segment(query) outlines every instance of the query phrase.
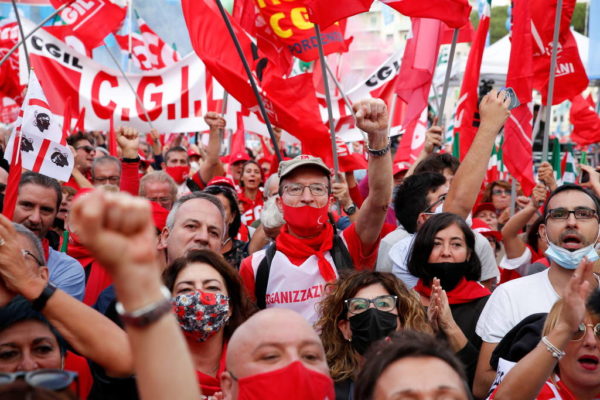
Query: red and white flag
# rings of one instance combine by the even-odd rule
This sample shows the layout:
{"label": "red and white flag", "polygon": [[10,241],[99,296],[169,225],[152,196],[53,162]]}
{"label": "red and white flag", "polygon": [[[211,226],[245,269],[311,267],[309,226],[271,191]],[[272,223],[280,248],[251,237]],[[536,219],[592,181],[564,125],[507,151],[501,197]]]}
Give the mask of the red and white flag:
{"label": "red and white flag", "polygon": [[[126,6],[120,4],[115,0],[50,0],[53,6],[57,9],[66,3],[70,4],[59,13],[61,19],[67,24],[62,26],[48,27],[48,31],[56,37],[78,49],[82,46],[89,51],[102,44],[103,40],[108,34],[116,32],[120,27],[126,15]],[[75,45],[78,41],[81,45]]]}
{"label": "red and white flag", "polygon": [[[176,51],[151,29],[147,23],[135,12],[140,33],[132,33],[132,53],[134,64],[142,70],[151,70],[164,68],[175,63],[181,59],[180,54]],[[129,35],[114,35],[120,48],[125,52],[129,51]]]}
{"label": "red and white flag", "polygon": [[485,3],[484,9],[477,29],[477,33],[471,47],[468,57],[456,111],[455,134],[459,134],[460,152],[460,159],[463,159],[471,145],[477,131],[478,125],[475,115],[478,111],[478,86],[483,53],[489,29],[490,21],[491,1]]}
{"label": "red and white flag", "polygon": [[[580,57],[576,41],[570,29],[570,24],[576,1],[572,0],[564,0],[561,15],[561,19],[557,57],[552,104],[559,104],[579,94],[588,87],[589,81],[584,67]],[[532,33],[534,41],[533,52],[534,89],[538,90],[542,95],[542,103],[547,105],[547,98],[551,57],[553,42],[554,24],[557,0],[530,0],[532,25]]]}
{"label": "red and white flag", "polygon": [[427,128],[427,109],[425,108],[421,113],[418,119],[412,121],[406,128],[404,134],[401,139],[400,144],[395,155],[394,162],[407,162],[411,164],[415,162],[424,147]]}
{"label": "red and white flag", "polygon": [[22,116],[17,121],[17,126],[10,140],[13,145],[6,148],[5,160],[11,160],[15,145],[20,148],[23,168],[46,175],[61,181],[68,181],[74,165],[74,158],[72,152],[66,145],[62,144],[63,138],[62,126],[58,119],[50,109],[41,86],[33,70],[30,74],[27,93],[22,108]]}
{"label": "red and white flag", "polygon": [[[471,12],[471,7],[467,0],[379,0],[383,3],[403,14],[410,17],[421,18],[431,18],[441,20],[449,26],[453,28],[457,28],[461,27],[467,23]],[[305,0],[312,21],[319,24],[324,28],[344,18],[360,13],[368,11],[374,0],[346,0],[338,2],[333,6],[330,0]]]}
{"label": "red and white flag", "polygon": [[532,101],[533,67],[532,55],[533,40],[531,30],[530,0],[515,0],[513,4],[512,44],[506,83],[506,87],[512,87],[521,103],[521,105],[513,109],[505,124],[504,131],[503,156],[504,162],[510,174],[520,182],[524,193],[529,196],[535,184],[533,173],[532,148]]}

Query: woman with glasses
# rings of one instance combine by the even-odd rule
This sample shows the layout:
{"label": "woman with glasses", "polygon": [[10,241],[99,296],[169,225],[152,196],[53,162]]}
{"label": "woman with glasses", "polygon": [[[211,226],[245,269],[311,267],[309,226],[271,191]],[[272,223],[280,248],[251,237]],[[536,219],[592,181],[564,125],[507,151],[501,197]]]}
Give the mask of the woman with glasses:
{"label": "woman with glasses", "polygon": [[[491,203],[494,205],[496,212],[499,217],[499,224],[502,225],[510,218],[509,210],[511,195],[511,185],[508,181],[498,180],[488,184],[483,195],[482,202]],[[519,187],[517,190],[517,196],[521,196],[523,194]]]}
{"label": "woman with glasses", "polygon": [[590,275],[593,268],[593,263],[583,262],[570,280],[563,293],[563,298],[556,302],[549,313],[544,326],[540,343],[514,366],[505,376],[491,399],[500,399],[523,400],[528,399],[583,400],[600,398],[600,316],[586,308],[587,295],[591,292],[591,288],[585,277]]}
{"label": "woman with glasses", "polygon": [[331,374],[336,386],[336,399],[352,399],[353,383],[364,362],[364,355],[370,344],[396,331],[407,329],[431,333],[431,328],[427,322],[425,313],[414,293],[408,290],[403,283],[390,273],[360,271],[351,274],[333,284],[331,292],[319,305],[320,317],[315,327],[320,331]]}
{"label": "woman with glasses", "polygon": [[475,251],[475,239],[472,231],[461,217],[450,213],[442,213],[431,216],[417,232],[408,260],[408,271],[420,280],[414,288],[419,294],[422,306],[427,307],[428,318],[437,335],[447,340],[450,347],[464,364],[468,379],[472,382],[482,341],[474,331],[479,316],[491,292],[478,282],[481,274],[481,263]]}

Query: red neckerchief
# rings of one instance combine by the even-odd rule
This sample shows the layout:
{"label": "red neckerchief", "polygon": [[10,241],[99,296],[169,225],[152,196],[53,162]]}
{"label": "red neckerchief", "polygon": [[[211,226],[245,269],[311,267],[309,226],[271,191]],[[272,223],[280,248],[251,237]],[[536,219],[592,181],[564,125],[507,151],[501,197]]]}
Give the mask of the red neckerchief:
{"label": "red neckerchief", "polygon": [[258,205],[260,205],[264,204],[262,191],[259,189],[256,194],[255,200],[253,200],[246,196],[243,188],[241,188],[241,189],[238,193],[238,199],[239,203],[243,204],[245,206],[243,207],[245,211],[252,209]]}
{"label": "red neckerchief", "polygon": [[49,241],[47,238],[43,238],[41,241],[42,247],[44,252],[44,256],[47,264],[49,257],[49,247],[50,249]]}
{"label": "red neckerchief", "polygon": [[276,240],[276,248],[288,257],[305,260],[312,255],[316,255],[318,259],[318,265],[320,273],[327,283],[336,279],[336,274],[333,266],[327,260],[324,255],[328,251],[333,247],[333,226],[328,223],[322,231],[315,237],[308,239],[303,238],[301,239],[294,236],[289,233],[289,228],[287,224],[283,226]]}
{"label": "red neckerchief", "polygon": [[219,363],[219,367],[217,372],[216,377],[211,376],[203,373],[199,371],[196,371],[197,378],[201,391],[204,396],[211,396],[216,393],[221,391],[220,382],[220,378],[221,374],[225,371],[226,367],[226,363],[227,343],[224,343]]}
{"label": "red neckerchief", "polygon": [[[491,295],[490,291],[479,283],[474,281],[468,281],[463,277],[456,287],[452,290],[446,292],[449,304],[460,304],[467,303],[480,298]],[[432,289],[424,284],[420,278],[418,282],[414,288],[417,292],[426,297],[430,297]]]}

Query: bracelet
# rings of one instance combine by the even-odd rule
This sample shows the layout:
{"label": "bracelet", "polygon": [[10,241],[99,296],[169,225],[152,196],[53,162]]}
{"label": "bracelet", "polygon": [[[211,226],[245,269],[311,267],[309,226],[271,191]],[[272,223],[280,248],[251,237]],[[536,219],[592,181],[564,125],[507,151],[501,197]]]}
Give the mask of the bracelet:
{"label": "bracelet", "polygon": [[384,148],[376,150],[369,147],[369,144],[367,144],[367,150],[371,155],[379,157],[380,156],[382,156],[389,152],[390,148],[390,141],[388,137],[388,141],[387,144]]}
{"label": "bracelet", "polygon": [[49,281],[48,282],[45,287],[38,297],[31,302],[32,308],[36,311],[41,312],[45,306],[50,297],[54,294],[57,288],[54,284]]}
{"label": "bracelet", "polygon": [[547,336],[543,336],[541,340],[544,345],[545,345],[547,350],[551,353],[552,357],[557,358],[555,359],[560,360],[566,353],[555,346],[548,340]]}
{"label": "bracelet", "polygon": [[158,320],[164,315],[172,310],[171,297],[171,293],[165,286],[161,286],[160,290],[164,297],[165,298],[159,301],[130,312],[125,311],[123,305],[119,302],[116,303],[116,310],[122,321],[126,324],[138,327],[144,327]]}

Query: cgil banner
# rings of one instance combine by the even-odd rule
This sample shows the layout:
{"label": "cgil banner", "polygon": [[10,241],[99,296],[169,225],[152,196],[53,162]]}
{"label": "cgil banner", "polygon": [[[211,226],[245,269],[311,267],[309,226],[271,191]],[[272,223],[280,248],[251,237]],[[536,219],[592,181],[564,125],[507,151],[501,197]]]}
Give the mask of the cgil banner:
{"label": "cgil banner", "polygon": [[[108,130],[110,118],[114,116],[116,126],[123,124],[134,127],[143,133],[151,130],[149,122],[160,132],[191,132],[209,130],[202,117],[208,111],[220,112],[224,89],[213,78],[208,78],[204,64],[195,54],[191,54],[179,62],[161,70],[137,74],[126,74],[135,91],[135,95],[124,77],[117,71],[106,67],[83,55],[43,30],[39,30],[28,39],[28,47],[31,63],[45,91],[50,107],[55,114],[63,115],[66,104],[65,99],[72,99],[71,110],[80,110],[85,107],[85,130]],[[23,19],[25,33],[31,31],[35,26],[33,22]],[[21,80],[26,79],[26,71],[22,71]],[[236,121],[232,121],[228,126],[233,128]],[[136,93],[143,105],[136,100]],[[23,60],[21,66],[27,65]]]}

